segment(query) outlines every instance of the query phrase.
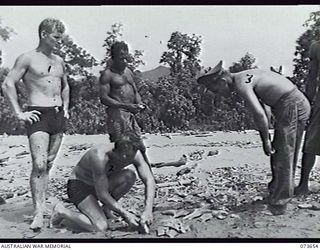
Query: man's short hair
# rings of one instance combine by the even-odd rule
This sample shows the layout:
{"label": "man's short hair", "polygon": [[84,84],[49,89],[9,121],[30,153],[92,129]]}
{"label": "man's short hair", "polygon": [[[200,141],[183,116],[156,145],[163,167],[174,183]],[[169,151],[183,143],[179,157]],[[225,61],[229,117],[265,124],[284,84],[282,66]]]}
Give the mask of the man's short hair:
{"label": "man's short hair", "polygon": [[54,18],[45,18],[40,24],[38,29],[39,37],[41,37],[41,32],[44,31],[45,31],[50,34],[55,30],[58,32],[63,34],[65,31],[65,27],[63,23],[59,20]]}
{"label": "man's short hair", "polygon": [[112,44],[110,49],[111,55],[112,58],[119,53],[119,51],[123,49],[128,51],[129,49],[128,50],[128,45],[123,41],[118,41]]}
{"label": "man's short hair", "polygon": [[115,148],[121,149],[123,146],[128,144],[134,147],[134,149],[139,150],[140,146],[140,141],[141,139],[136,135],[132,133],[125,133],[125,134],[121,136],[118,140],[115,141]]}

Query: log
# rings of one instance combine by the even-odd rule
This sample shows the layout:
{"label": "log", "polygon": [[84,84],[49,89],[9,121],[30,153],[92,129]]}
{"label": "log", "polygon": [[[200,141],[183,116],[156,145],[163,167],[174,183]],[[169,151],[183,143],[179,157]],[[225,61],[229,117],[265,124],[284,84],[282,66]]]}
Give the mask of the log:
{"label": "log", "polygon": [[183,155],[178,161],[167,162],[163,162],[151,164],[151,167],[158,168],[160,168],[168,166],[179,167],[186,164],[187,162],[187,156]]}

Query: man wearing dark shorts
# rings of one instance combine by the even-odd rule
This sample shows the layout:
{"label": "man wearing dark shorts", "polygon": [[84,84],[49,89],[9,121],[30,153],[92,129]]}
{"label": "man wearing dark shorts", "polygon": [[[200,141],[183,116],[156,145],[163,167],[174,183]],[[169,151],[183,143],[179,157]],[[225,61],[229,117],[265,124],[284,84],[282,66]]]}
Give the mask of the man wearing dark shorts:
{"label": "man wearing dark shorts", "polygon": [[[65,65],[62,59],[53,53],[55,47],[62,37],[65,30],[63,23],[57,19],[47,18],[40,23],[39,28],[39,44],[36,49],[25,53],[18,57],[13,68],[9,73],[2,86],[3,92],[8,99],[12,109],[18,119],[24,121],[26,125],[32,159],[32,170],[30,180],[31,191],[35,213],[33,221],[30,226],[31,229],[36,230],[41,229],[43,225],[43,218],[45,210],[45,201],[49,178],[49,172],[58,153],[62,140],[65,128],[64,124],[65,120],[69,118],[68,108],[69,104],[69,89]],[[15,85],[21,79],[25,85],[28,95],[28,109],[24,112],[19,105],[17,91]]]}
{"label": "man wearing dark shorts", "polygon": [[[55,207],[51,219],[52,226],[57,226],[62,223],[63,225],[63,220],[68,220],[73,222],[83,229],[89,231],[103,231],[107,230],[108,226],[106,214],[110,215],[112,210],[125,219],[128,224],[132,226],[144,228],[149,226],[152,222],[153,218],[152,211],[155,192],[155,182],[149,167],[145,162],[139,148],[139,139],[133,134],[129,135],[124,135],[115,142],[114,149],[111,144],[100,146],[96,146],[87,151],[73,170],[67,184],[67,191],[70,201],[74,203],[80,212],[73,211],[66,208],[59,202]],[[118,200],[128,192],[135,182],[136,178],[135,172],[130,169],[124,168],[133,163],[142,181],[145,185],[145,208],[139,219],[136,215],[127,211],[119,204]],[[101,208],[99,201],[104,205]]]}
{"label": "man wearing dark shorts", "polygon": [[309,74],[306,86],[306,94],[312,106],[310,121],[307,128],[303,150],[302,162],[301,177],[299,185],[295,190],[295,194],[300,195],[307,194],[309,190],[308,185],[309,176],[312,168],[315,164],[317,154],[320,155],[320,97],[319,84],[320,62],[320,41],[312,43],[310,47],[309,55],[310,59]]}
{"label": "man wearing dark shorts", "polygon": [[65,132],[66,128],[64,112],[63,108],[60,106],[50,107],[32,106],[28,106],[27,110],[28,112],[37,111],[41,113],[39,116],[39,121],[35,123],[29,124],[26,125],[28,138],[29,137],[34,133],[38,131],[46,132],[50,135],[55,135],[60,133]]}
{"label": "man wearing dark shorts", "polygon": [[[234,91],[244,99],[253,116],[254,120],[259,131],[263,147],[265,154],[271,158],[272,179],[269,185],[269,208],[274,215],[282,214],[285,212],[287,204],[293,196],[294,188],[294,175],[297,162],[300,144],[306,122],[309,118],[310,108],[309,102],[305,97],[290,80],[283,76],[268,70],[258,69],[251,69],[236,73],[231,73],[223,69],[221,61],[214,69],[198,78],[198,82],[213,92],[222,95],[227,95]],[[271,143],[271,137],[269,133],[269,123],[266,112],[261,104],[261,102],[271,107],[275,116],[275,124],[274,139]]]}
{"label": "man wearing dark shorts", "polygon": [[140,139],[140,149],[145,160],[150,167],[150,163],[146,153],[146,148],[141,137],[141,130],[135,118],[135,115],[145,109],[147,107],[142,102],[134,81],[134,76],[131,70],[127,67],[128,47],[126,43],[122,42],[115,42],[111,47],[111,54],[112,60],[109,61],[109,67],[101,73],[100,80],[100,100],[104,105],[108,106],[107,113],[107,128],[111,142],[115,142],[123,133],[130,132],[136,134]]}

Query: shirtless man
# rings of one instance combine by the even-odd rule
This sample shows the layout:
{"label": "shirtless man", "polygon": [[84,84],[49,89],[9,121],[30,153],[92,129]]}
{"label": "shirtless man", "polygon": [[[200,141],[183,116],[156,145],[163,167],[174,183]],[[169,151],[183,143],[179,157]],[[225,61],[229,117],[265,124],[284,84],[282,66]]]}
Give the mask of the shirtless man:
{"label": "shirtless man", "polygon": [[[63,23],[56,19],[47,18],[40,23],[39,28],[39,44],[36,49],[25,53],[19,56],[4,82],[2,88],[5,95],[8,99],[12,109],[18,119],[26,122],[27,132],[33,164],[30,181],[33,203],[35,210],[35,216],[30,228],[34,230],[39,230],[43,225],[43,217],[45,210],[45,197],[48,186],[49,172],[52,167],[62,141],[63,133],[65,129],[65,119],[69,117],[68,111],[69,101],[69,87],[67,81],[67,77],[63,60],[58,56],[53,53],[53,49],[62,37],[65,30]],[[28,95],[28,108],[24,112],[19,105],[17,92],[15,84],[22,79],[26,87]]]}
{"label": "shirtless man", "polygon": [[[133,135],[124,135],[116,141],[113,149],[112,143],[104,146],[96,146],[87,151],[73,170],[67,184],[67,192],[71,202],[75,204],[80,212],[73,211],[66,208],[59,202],[55,207],[51,219],[51,226],[58,226],[64,219],[71,221],[85,230],[90,231],[104,231],[108,229],[107,219],[105,213],[110,214],[110,210],[112,210],[124,218],[128,224],[135,227],[140,227],[141,232],[148,233],[148,227],[152,222],[153,219],[152,210],[155,193],[155,182],[153,176],[140,151],[140,139]],[[134,165],[138,174],[145,185],[145,208],[140,218],[124,209],[117,201],[129,191],[135,182],[136,176],[134,171],[124,168],[130,164]],[[103,206],[102,208],[98,201],[102,202]]]}
{"label": "shirtless man", "polygon": [[[273,178],[269,185],[270,196],[269,197],[269,208],[273,214],[284,214],[287,204],[293,195],[294,187],[294,175],[300,146],[305,124],[309,116],[310,110],[309,102],[290,80],[283,76],[268,70],[256,69],[252,69],[233,74],[223,69],[222,64],[222,60],[217,66],[206,74],[198,78],[198,82],[211,91],[223,95],[229,94],[234,91],[244,98],[248,107],[251,111],[262,141],[264,151],[267,156],[271,156],[271,165]],[[270,106],[275,117],[275,128],[273,141],[271,143],[271,137],[269,133],[268,120],[265,110],[260,102]]]}
{"label": "shirtless man", "polygon": [[299,195],[308,193],[308,183],[309,177],[311,170],[315,163],[316,155],[320,155],[320,97],[319,84],[320,62],[320,40],[311,44],[309,54],[310,59],[309,74],[306,86],[306,95],[310,102],[312,106],[312,110],[310,119],[310,123],[308,125],[303,148],[303,150],[301,176],[300,182],[298,186],[295,190],[295,194]]}
{"label": "shirtless man", "polygon": [[[107,127],[111,142],[115,142],[121,135],[128,131],[134,133],[141,138],[141,131],[141,130],[135,118],[135,115],[145,109],[146,105],[142,103],[141,99],[134,81],[134,76],[131,70],[127,67],[128,51],[128,47],[126,43],[122,42],[115,42],[111,47],[111,59],[109,63],[110,67],[102,72],[100,78],[100,100],[104,105],[108,106],[107,113],[108,114]],[[146,148],[142,140],[140,139],[140,150],[147,164],[150,166],[149,160],[146,154]]]}

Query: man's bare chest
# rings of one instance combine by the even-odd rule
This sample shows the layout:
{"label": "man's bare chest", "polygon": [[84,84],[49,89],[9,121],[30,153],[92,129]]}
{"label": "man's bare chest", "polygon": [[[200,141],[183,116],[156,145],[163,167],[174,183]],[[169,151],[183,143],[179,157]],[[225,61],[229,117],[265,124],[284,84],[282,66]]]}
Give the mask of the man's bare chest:
{"label": "man's bare chest", "polygon": [[28,77],[36,78],[49,77],[59,77],[59,78],[63,76],[64,72],[62,64],[60,62],[56,60],[52,60],[35,58],[31,62],[27,70],[26,75]]}
{"label": "man's bare chest", "polygon": [[121,74],[123,75],[117,74],[115,74],[112,76],[111,83],[112,88],[121,88],[126,86],[130,86],[132,87],[134,83],[133,80],[132,76],[131,76],[128,74]]}

